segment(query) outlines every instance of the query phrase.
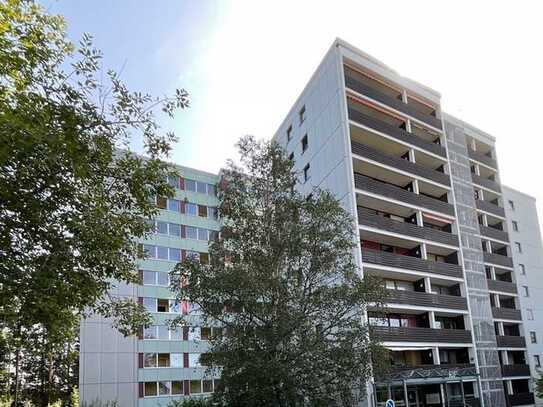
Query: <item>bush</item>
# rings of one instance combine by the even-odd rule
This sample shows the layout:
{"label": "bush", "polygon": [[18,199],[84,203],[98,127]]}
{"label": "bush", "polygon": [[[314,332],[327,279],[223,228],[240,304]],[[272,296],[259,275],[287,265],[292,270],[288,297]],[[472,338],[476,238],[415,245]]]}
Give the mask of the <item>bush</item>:
{"label": "bush", "polygon": [[215,405],[211,399],[212,398],[188,398],[190,399],[178,400],[174,400],[169,403],[167,407],[218,407],[216,403]]}

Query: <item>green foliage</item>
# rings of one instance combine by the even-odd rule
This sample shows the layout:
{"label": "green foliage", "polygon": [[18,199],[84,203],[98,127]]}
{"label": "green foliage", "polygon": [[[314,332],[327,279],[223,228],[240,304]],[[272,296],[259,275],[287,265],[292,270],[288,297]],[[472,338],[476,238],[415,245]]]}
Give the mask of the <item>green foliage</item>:
{"label": "green foliage", "polygon": [[[211,340],[211,352],[203,357],[204,364],[210,367],[210,373],[220,373],[222,388],[215,393],[215,399],[236,406],[354,405],[364,396],[366,379],[370,376],[371,355],[380,353],[381,347],[369,339],[368,328],[363,322],[361,313],[367,303],[380,303],[384,296],[382,284],[368,278],[362,279],[353,256],[356,246],[353,220],[336,199],[327,192],[315,190],[308,197],[298,192],[298,178],[281,148],[272,143],[259,143],[249,136],[238,142],[242,168],[231,163],[224,171],[219,193],[221,218],[223,222],[220,239],[210,245],[210,264],[203,264],[189,259],[178,265],[172,275],[179,299],[187,299],[200,307],[205,324],[221,324],[226,335],[218,335]],[[180,317],[177,323],[189,323],[190,317]]]}
{"label": "green foliage", "polygon": [[[163,133],[157,123],[156,111],[173,118],[175,110],[188,107],[187,93],[180,89],[171,97],[160,98],[129,90],[114,71],[108,71],[104,78],[100,52],[92,47],[91,37],[85,35],[78,47],[66,40],[63,17],[47,15],[40,6],[29,0],[8,0],[0,3],[0,331],[3,336],[6,360],[0,360],[0,385],[5,385],[6,366],[14,366],[16,373],[10,379],[10,390],[13,395],[16,383],[25,383],[21,392],[44,406],[60,393],[69,400],[71,389],[62,387],[74,379],[62,378],[66,374],[77,374],[55,356],[68,341],[75,341],[74,328],[85,312],[93,312],[112,319],[122,334],[129,335],[150,322],[150,317],[139,304],[110,294],[114,281],[136,282],[137,239],[146,235],[149,227],[145,221],[158,213],[152,199],[157,195],[168,196],[173,192],[165,178],[175,172],[164,160],[176,138],[172,133]],[[129,146],[141,143],[147,159],[132,154]],[[74,365],[77,358],[69,356]]]}
{"label": "green foliage", "polygon": [[537,372],[539,373],[539,377],[535,380],[535,392],[537,397],[539,398],[543,398],[543,376],[541,376],[541,372]]}
{"label": "green foliage", "polygon": [[201,397],[203,398],[189,398],[181,400],[173,400],[169,403],[167,407],[219,407],[220,405],[216,403],[210,398]]}

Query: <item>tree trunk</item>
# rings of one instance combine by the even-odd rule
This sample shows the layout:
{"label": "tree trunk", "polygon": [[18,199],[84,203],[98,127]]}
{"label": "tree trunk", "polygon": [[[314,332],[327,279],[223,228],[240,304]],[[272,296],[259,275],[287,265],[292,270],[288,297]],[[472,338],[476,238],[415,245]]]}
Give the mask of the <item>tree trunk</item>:
{"label": "tree trunk", "polygon": [[19,380],[19,374],[20,354],[20,345],[19,343],[16,350],[15,365],[15,391],[13,403],[12,405],[16,407],[18,406]]}

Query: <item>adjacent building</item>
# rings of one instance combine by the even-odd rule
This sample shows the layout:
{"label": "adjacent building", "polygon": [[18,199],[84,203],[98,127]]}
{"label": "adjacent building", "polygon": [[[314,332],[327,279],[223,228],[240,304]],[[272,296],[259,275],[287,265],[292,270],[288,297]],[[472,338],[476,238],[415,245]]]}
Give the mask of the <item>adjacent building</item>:
{"label": "adjacent building", "polygon": [[[392,374],[373,378],[366,406],[384,406],[389,398],[398,406],[476,406],[497,407],[535,405],[532,380],[540,363],[543,309],[538,306],[543,252],[534,199],[501,185],[494,137],[441,111],[440,93],[405,77],[339,38],[334,42],[273,138],[285,148],[300,177],[302,192],[309,193],[315,188],[331,190],[355,219],[358,242],[353,254],[363,274],[382,277],[389,292],[386,319],[370,308],[364,316],[373,327],[373,332],[391,352]],[[118,400],[121,406],[165,406],[171,398],[212,393],[217,379],[204,377],[205,368],[199,366],[199,354],[206,351],[206,338],[212,331],[194,321],[194,328],[178,331],[167,328],[165,321],[177,314],[190,312],[190,304],[175,304],[167,287],[167,272],[184,256],[194,255],[206,262],[207,241],[219,227],[214,189],[218,176],[180,167],[181,177],[169,180],[176,188],[176,199],[156,199],[161,212],[155,223],[157,233],[143,245],[152,257],[140,263],[142,285],[119,285],[116,295],[130,296],[149,308],[157,323],[136,338],[122,338],[105,321],[90,318],[81,327],[81,400]]]}
{"label": "adjacent building", "polygon": [[[516,272],[515,276],[518,289],[518,296],[523,319],[524,334],[528,351],[528,358],[527,362],[530,366],[533,377],[537,379],[540,375],[543,353],[543,248],[535,198],[511,188],[503,186],[503,193],[504,206],[512,245],[512,252],[514,265]],[[543,400],[536,398],[536,404],[543,407]]]}

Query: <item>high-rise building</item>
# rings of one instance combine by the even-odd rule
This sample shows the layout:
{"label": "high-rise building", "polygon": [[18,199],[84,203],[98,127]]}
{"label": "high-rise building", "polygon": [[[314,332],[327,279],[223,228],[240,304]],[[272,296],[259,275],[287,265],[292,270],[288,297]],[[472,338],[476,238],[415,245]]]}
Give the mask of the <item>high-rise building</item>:
{"label": "high-rise building", "polygon": [[368,308],[367,317],[376,335],[391,351],[392,375],[374,378],[370,405],[384,406],[387,399],[393,399],[397,405],[421,406],[482,405],[496,407],[534,404],[521,311],[517,292],[512,243],[507,230],[503,196],[493,137],[441,111],[439,92],[399,75],[387,66],[338,38],[333,44],[276,133],[275,138],[293,159],[306,193],[317,187],[332,191],[356,221],[360,245],[353,253],[363,273],[383,278],[389,291],[388,315],[384,320]]}
{"label": "high-rise building", "polygon": [[169,272],[177,262],[188,256],[196,256],[207,262],[208,240],[218,231],[216,187],[219,176],[184,167],[177,167],[182,177],[176,177],[168,180],[175,189],[175,196],[171,199],[157,197],[156,204],[162,210],[154,223],[156,233],[142,244],[149,257],[139,263],[140,285],[118,284],[111,294],[133,299],[145,305],[154,318],[155,324],[142,331],[138,337],[125,338],[112,327],[108,321],[98,317],[92,317],[84,321],[81,327],[80,366],[80,397],[82,402],[105,401],[117,401],[119,407],[164,406],[173,398],[191,394],[207,394],[213,391],[216,379],[205,377],[205,367],[200,366],[199,355],[206,351],[206,339],[210,334],[212,328],[199,325],[195,316],[194,328],[170,329],[167,322],[180,315],[190,313],[190,303],[176,303],[169,289]]}
{"label": "high-rise building", "polygon": [[[497,407],[535,405],[532,380],[539,365],[543,335],[537,324],[543,315],[538,305],[542,250],[534,200],[501,185],[493,137],[441,111],[439,93],[405,77],[344,41],[336,39],[274,136],[294,162],[302,192],[309,193],[315,188],[330,190],[354,218],[359,245],[352,252],[363,274],[382,277],[389,292],[386,318],[369,308],[364,316],[373,327],[373,332],[391,352],[391,374],[371,380],[367,405],[383,407],[389,398],[398,406],[474,406]],[[152,258],[140,262],[142,285],[119,286],[115,294],[133,297],[148,307],[157,323],[137,338],[123,338],[101,319],[88,319],[81,328],[81,400],[118,400],[121,406],[165,406],[171,398],[212,392],[217,380],[206,378],[197,358],[205,351],[210,328],[197,326],[179,331],[168,329],[164,321],[178,313],[188,312],[190,305],[173,303],[167,287],[167,273],[182,256],[199,255],[205,262],[209,235],[219,229],[214,191],[218,176],[180,167],[182,178],[170,180],[176,188],[175,200],[156,199],[161,211],[156,223],[157,234],[144,244]]]}

